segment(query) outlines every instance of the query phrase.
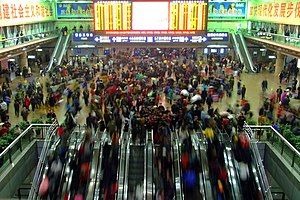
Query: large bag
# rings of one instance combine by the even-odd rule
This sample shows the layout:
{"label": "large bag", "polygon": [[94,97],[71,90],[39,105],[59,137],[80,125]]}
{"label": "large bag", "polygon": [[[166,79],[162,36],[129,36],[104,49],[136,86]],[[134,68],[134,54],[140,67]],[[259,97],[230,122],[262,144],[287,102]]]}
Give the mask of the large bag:
{"label": "large bag", "polygon": [[42,180],[42,181],[39,188],[39,196],[41,197],[45,196],[48,192],[49,186],[49,180],[47,176]]}

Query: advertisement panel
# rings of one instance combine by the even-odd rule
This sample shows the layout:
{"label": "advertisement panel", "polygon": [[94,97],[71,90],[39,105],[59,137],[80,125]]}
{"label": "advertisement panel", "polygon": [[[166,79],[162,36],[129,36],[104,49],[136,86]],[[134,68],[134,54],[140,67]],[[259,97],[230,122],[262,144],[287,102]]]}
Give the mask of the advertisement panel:
{"label": "advertisement panel", "polygon": [[300,0],[265,0],[263,1],[257,1],[249,2],[249,6],[248,19],[255,21],[262,21],[278,23],[296,25],[300,25]]}
{"label": "advertisement panel", "polygon": [[153,34],[151,35],[186,34],[195,34],[200,31],[206,30],[207,24],[207,0],[189,1],[181,1],[161,0],[155,1],[143,0],[121,1],[104,1],[94,0],[94,9],[95,31],[101,32],[103,34],[112,35],[133,35],[131,34],[139,35],[141,34],[146,35]]}
{"label": "advertisement panel", "polygon": [[1,26],[5,25],[6,26],[20,25],[22,24],[38,22],[45,21],[55,20],[55,14],[53,8],[53,3],[51,2],[28,1],[13,1],[3,0],[1,1],[0,2],[0,22]]}
{"label": "advertisement panel", "polygon": [[91,3],[81,3],[77,2],[79,3],[57,3],[57,18],[60,19],[92,19],[92,14],[93,14],[92,10],[93,4]]}
{"label": "advertisement panel", "polygon": [[208,19],[213,20],[230,20],[245,19],[246,17],[247,12],[246,11],[247,6],[246,2],[239,2],[235,1],[231,0],[233,1],[220,1],[214,2],[216,1],[209,2],[208,15]]}

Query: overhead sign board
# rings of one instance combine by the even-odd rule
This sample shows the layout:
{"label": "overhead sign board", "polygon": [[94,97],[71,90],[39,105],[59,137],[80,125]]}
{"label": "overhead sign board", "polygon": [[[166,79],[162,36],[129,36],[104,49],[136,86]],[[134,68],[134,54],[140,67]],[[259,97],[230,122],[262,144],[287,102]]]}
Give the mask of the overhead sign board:
{"label": "overhead sign board", "polygon": [[207,41],[207,38],[204,36],[96,36],[94,39],[95,42],[100,43],[202,43]]}
{"label": "overhead sign board", "polygon": [[160,36],[161,35],[154,36],[150,35],[146,36],[142,35],[138,36],[134,35],[130,36],[112,36],[100,35],[96,35],[92,32],[76,32],[74,33],[73,34],[73,41],[93,41],[97,43],[201,43],[209,41],[228,41],[229,37],[228,32],[209,32],[205,34],[200,35],[188,36],[183,36],[185,35],[179,36],[170,35]]}
{"label": "overhead sign board", "polygon": [[230,20],[245,19],[246,17],[247,11],[246,13],[247,3],[244,1],[236,1],[230,0],[226,1],[224,0],[221,0],[217,1],[209,1],[208,12],[208,19],[211,20]]}
{"label": "overhead sign board", "polygon": [[90,32],[77,32],[73,33],[73,41],[94,41],[94,33]]}

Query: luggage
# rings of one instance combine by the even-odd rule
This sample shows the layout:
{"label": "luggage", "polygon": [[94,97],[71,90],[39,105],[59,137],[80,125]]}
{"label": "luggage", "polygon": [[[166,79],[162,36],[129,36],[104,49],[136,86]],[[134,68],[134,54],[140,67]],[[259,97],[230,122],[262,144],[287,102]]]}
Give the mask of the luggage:
{"label": "luggage", "polygon": [[212,95],[213,102],[218,102],[219,100],[219,96],[217,94],[213,94],[215,95]]}
{"label": "luggage", "polygon": [[42,180],[42,181],[39,188],[39,196],[41,197],[45,196],[48,192],[49,186],[49,180],[47,176]]}

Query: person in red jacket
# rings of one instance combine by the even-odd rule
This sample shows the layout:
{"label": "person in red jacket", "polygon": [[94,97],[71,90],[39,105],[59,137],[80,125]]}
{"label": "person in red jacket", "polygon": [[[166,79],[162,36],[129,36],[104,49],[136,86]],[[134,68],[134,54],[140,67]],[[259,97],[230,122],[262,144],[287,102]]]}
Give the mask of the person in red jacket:
{"label": "person in red jacket", "polygon": [[27,95],[24,100],[24,106],[25,106],[28,111],[29,109],[30,103],[30,99]]}

